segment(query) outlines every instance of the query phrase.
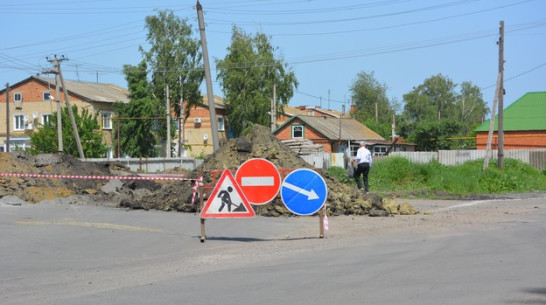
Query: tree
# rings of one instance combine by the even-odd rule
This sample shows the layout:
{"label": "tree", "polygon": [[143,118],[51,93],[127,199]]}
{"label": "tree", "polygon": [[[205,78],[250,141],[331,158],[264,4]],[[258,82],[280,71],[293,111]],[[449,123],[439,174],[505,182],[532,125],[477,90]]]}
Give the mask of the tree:
{"label": "tree", "polygon": [[147,63],[143,60],[137,67],[128,65],[124,66],[124,72],[128,85],[130,103],[125,103],[119,102],[115,103],[113,108],[120,122],[114,126],[116,132],[119,125],[120,139],[116,139],[116,144],[118,144],[122,152],[133,157],[157,157],[156,146],[157,141],[153,131],[154,122],[151,117],[159,107],[159,102],[153,95],[150,85],[146,79],[147,71]]}
{"label": "tree", "polygon": [[[163,102],[155,104],[157,108],[147,115],[165,116],[166,85],[169,85],[169,93],[171,104],[176,114],[184,120],[188,117],[191,108],[203,102],[199,88],[204,78],[204,70],[202,64],[202,55],[200,51],[200,40],[192,37],[193,29],[186,19],[177,18],[171,10],[158,11],[157,16],[146,16],[146,26],[148,30],[146,40],[150,45],[150,49],[146,51],[141,45],[139,49],[143,55],[147,65],[151,69],[150,76],[151,82],[149,87],[155,99]],[[165,121],[160,121],[160,134],[163,139],[166,134]],[[187,101],[185,110],[180,109],[180,100]]]}
{"label": "tree", "polygon": [[386,85],[379,82],[374,76],[374,72],[368,73],[364,72],[360,72],[351,86],[351,94],[352,100],[355,110],[352,114],[353,117],[381,135],[385,138],[390,138],[391,132],[392,115],[394,114],[394,107],[387,97],[386,93],[387,89]]}
{"label": "tree", "polygon": [[399,124],[401,135],[408,138],[416,143],[419,149],[429,150],[459,148],[468,143],[447,138],[471,136],[475,126],[479,125],[488,111],[479,88],[468,82],[462,82],[460,93],[455,90],[458,85],[445,76],[439,74],[426,79],[421,85],[404,95],[405,104],[403,118]]}
{"label": "tree", "polygon": [[460,94],[457,99],[457,109],[460,114],[460,121],[468,123],[464,125],[464,134],[468,135],[468,134],[472,133],[474,128],[482,124],[485,116],[490,112],[483,98],[480,88],[474,85],[470,82],[462,82],[461,87]]}
{"label": "tree", "polygon": [[[72,110],[80,138],[84,155],[89,158],[99,158],[104,157],[108,149],[102,142],[102,134],[96,131],[100,130],[100,126],[98,122],[98,117],[99,113],[91,114],[88,110],[84,108],[79,113],[77,106],[73,104]],[[56,111],[45,124],[39,128],[38,132],[31,134],[31,153],[57,153],[59,149],[58,147],[57,118],[58,114]],[[72,128],[67,107],[63,107],[61,111],[62,127],[63,153],[71,156],[79,157],[79,153]]]}
{"label": "tree", "polygon": [[238,136],[249,131],[254,124],[269,126],[270,122],[270,109],[274,86],[276,86],[277,102],[277,113],[282,113],[284,105],[288,103],[298,85],[296,77],[282,58],[276,59],[274,53],[276,49],[271,45],[269,37],[262,33],[258,33],[254,36],[250,36],[234,25],[230,45],[227,49],[228,53],[223,60],[216,60],[218,74],[217,78],[220,82],[224,93],[226,108],[228,115],[230,130],[234,136]]}
{"label": "tree", "polygon": [[420,85],[409,93],[405,94],[403,98],[406,104],[404,110],[409,120],[413,122],[435,120],[440,121],[442,117],[447,118],[451,118],[456,112],[455,108],[456,96],[455,89],[456,85],[452,80],[440,74],[427,78],[422,85]]}

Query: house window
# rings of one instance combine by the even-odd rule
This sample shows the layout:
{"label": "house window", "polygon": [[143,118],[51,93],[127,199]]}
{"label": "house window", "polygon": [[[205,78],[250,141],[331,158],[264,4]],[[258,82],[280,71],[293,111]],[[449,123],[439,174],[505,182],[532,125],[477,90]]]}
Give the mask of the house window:
{"label": "house window", "polygon": [[386,155],[387,147],[388,146],[377,145],[373,147],[373,155]]}
{"label": "house window", "polygon": [[42,114],[42,125],[46,125],[50,120],[51,116],[51,114]]}
{"label": "house window", "polygon": [[112,129],[112,113],[110,112],[103,112],[101,113],[102,119],[102,128],[105,129]]}
{"label": "house window", "polygon": [[51,92],[47,91],[46,91],[44,92],[43,93],[43,101],[46,102],[51,100]]}
{"label": "house window", "polygon": [[25,124],[24,115],[15,115],[14,118],[14,131],[20,131],[24,130],[25,126]]}
{"label": "house window", "polygon": [[218,119],[218,131],[225,131],[225,118],[223,116],[219,116]]}
{"label": "house window", "polygon": [[22,93],[20,92],[14,92],[13,98],[14,100],[14,102],[22,102],[23,98],[22,97]]}
{"label": "house window", "polygon": [[304,138],[304,126],[302,125],[293,125],[291,126],[292,132],[292,138]]}

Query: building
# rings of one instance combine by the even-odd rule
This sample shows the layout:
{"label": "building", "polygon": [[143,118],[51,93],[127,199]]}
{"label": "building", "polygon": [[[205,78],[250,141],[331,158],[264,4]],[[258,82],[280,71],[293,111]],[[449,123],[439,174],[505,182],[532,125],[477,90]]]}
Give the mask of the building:
{"label": "building", "polygon": [[[37,130],[38,126],[43,125],[57,109],[56,99],[60,100],[63,106],[65,101],[63,88],[59,85],[60,96],[56,96],[56,87],[55,78],[32,76],[9,87],[9,111],[10,151],[19,148],[24,149],[30,145],[30,135]],[[91,113],[100,113],[100,126],[104,144],[109,147],[108,157],[112,157],[112,119],[113,115],[112,104],[118,101],[125,103],[129,102],[128,96],[129,92],[125,89],[111,84],[84,82],[65,80],[65,84],[71,105],[75,105],[80,109],[86,108]],[[0,91],[0,151],[6,151],[7,127],[6,88]]]}
{"label": "building", "polygon": [[279,126],[273,133],[279,140],[300,139],[306,139],[310,140],[315,144],[319,144],[323,146],[325,152],[345,152],[350,146],[351,155],[356,155],[356,150],[358,149],[360,141],[366,141],[369,145],[369,149],[376,154],[380,154],[381,150],[376,153],[376,148],[380,148],[378,143],[388,143],[384,138],[355,119],[336,118],[324,116],[311,116],[297,115],[292,117]]}
{"label": "building", "polygon": [[[513,149],[529,149],[546,148],[546,92],[528,92],[506,108],[503,113],[504,149],[508,150]],[[476,133],[476,149],[486,149],[489,130],[490,128],[490,119],[475,129]],[[494,128],[491,149],[498,149],[498,122],[496,118]]]}
{"label": "building", "polygon": [[[187,157],[203,157],[213,153],[213,147],[209,105],[208,99],[205,94],[203,97],[203,104],[196,106],[190,110],[190,114],[184,123],[182,128],[182,132],[178,132],[185,147],[182,156]],[[218,137],[220,141],[224,140],[228,138],[228,130],[226,108],[223,99],[217,96],[214,96],[214,105],[217,118]]]}

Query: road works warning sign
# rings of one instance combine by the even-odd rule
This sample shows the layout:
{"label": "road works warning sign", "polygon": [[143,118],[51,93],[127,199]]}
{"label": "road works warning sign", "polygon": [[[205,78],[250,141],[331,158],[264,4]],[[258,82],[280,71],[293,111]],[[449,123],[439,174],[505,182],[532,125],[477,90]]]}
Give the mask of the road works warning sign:
{"label": "road works warning sign", "polygon": [[229,170],[225,170],[219,180],[203,208],[201,212],[201,218],[243,218],[254,217],[255,213],[252,207],[246,198],[240,187]]}

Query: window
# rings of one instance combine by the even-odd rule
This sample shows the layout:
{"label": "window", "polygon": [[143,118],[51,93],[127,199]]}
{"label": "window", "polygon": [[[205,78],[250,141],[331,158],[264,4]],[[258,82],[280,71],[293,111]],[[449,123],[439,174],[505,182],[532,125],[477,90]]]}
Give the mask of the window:
{"label": "window", "polygon": [[373,155],[386,155],[387,147],[388,146],[381,146],[377,145],[373,147]]}
{"label": "window", "polygon": [[15,115],[14,118],[14,131],[20,131],[24,130],[25,126],[25,124],[24,115]]}
{"label": "window", "polygon": [[14,92],[13,98],[14,100],[14,102],[22,102],[23,98],[22,97],[22,93],[20,92]]}
{"label": "window", "polygon": [[50,121],[51,115],[52,114],[42,114],[42,125],[44,125]]}
{"label": "window", "polygon": [[102,129],[112,129],[112,113],[110,112],[102,112]]}
{"label": "window", "polygon": [[218,119],[218,131],[225,131],[225,118],[223,116],[219,116]]}
{"label": "window", "polygon": [[44,92],[43,93],[43,101],[46,102],[51,100],[51,93],[50,91],[46,91]]}
{"label": "window", "polygon": [[299,125],[293,125],[291,126],[292,130],[292,138],[304,138],[304,127],[305,126],[297,124]]}

